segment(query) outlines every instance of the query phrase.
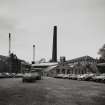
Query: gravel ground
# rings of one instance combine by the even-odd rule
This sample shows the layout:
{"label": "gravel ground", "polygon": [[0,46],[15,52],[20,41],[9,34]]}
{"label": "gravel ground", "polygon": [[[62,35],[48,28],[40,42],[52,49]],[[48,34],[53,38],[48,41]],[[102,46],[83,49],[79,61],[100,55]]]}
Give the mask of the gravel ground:
{"label": "gravel ground", "polygon": [[46,78],[48,77],[44,78],[42,79],[44,80],[40,80],[33,83],[22,83],[22,79],[20,78],[0,79],[0,105],[105,105],[105,84],[92,82],[83,81],[59,79],[51,78]]}

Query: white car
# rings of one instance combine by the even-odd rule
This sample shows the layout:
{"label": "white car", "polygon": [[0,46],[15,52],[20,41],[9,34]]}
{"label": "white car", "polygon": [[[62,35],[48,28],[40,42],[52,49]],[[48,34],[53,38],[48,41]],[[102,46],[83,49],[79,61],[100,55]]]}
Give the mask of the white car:
{"label": "white car", "polygon": [[62,78],[67,79],[69,79],[69,75],[71,74],[64,74]]}
{"label": "white car", "polygon": [[105,74],[99,74],[101,75],[97,75],[92,78],[93,81],[100,82],[105,82]]}
{"label": "white car", "polygon": [[77,74],[71,74],[70,76],[69,74],[69,79],[71,79],[76,80],[77,78]]}
{"label": "white car", "polygon": [[56,78],[63,78],[64,74],[57,74]]}
{"label": "white car", "polygon": [[85,80],[85,78],[89,75],[87,74],[82,74],[78,76],[77,79],[80,80]]}

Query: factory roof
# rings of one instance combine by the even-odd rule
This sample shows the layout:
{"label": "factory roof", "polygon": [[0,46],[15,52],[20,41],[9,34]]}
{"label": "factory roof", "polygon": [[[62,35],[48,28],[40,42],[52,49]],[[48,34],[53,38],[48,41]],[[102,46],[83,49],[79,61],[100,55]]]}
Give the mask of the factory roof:
{"label": "factory roof", "polygon": [[81,57],[75,58],[67,61],[68,63],[81,61],[95,61],[97,60],[92,57],[88,56],[83,56]]}
{"label": "factory roof", "polygon": [[55,68],[56,67],[58,66],[56,65],[52,65],[54,66],[50,66],[44,69],[45,72],[47,72]]}
{"label": "factory roof", "polygon": [[33,66],[51,66],[59,64],[56,62],[46,62],[44,63],[37,63],[31,65]]}

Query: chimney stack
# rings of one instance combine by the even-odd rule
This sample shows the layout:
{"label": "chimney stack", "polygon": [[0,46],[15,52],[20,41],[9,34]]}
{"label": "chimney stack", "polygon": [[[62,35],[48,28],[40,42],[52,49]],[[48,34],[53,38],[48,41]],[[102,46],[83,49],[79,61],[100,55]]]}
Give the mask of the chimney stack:
{"label": "chimney stack", "polygon": [[57,62],[57,26],[54,26],[53,35],[53,48],[52,51],[53,49],[52,54],[52,62]]}
{"label": "chimney stack", "polygon": [[35,45],[33,45],[33,59],[32,64],[35,64]]}

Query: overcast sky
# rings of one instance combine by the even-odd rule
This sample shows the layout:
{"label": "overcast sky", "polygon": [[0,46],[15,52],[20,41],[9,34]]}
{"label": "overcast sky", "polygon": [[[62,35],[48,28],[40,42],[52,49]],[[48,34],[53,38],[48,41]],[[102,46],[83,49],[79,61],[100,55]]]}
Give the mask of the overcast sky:
{"label": "overcast sky", "polygon": [[52,54],[52,48],[53,30],[53,26],[57,24],[58,30],[58,60],[60,56],[66,56],[68,60],[69,59],[75,58],[87,55],[91,56],[96,58],[98,55],[97,53],[99,49],[105,42],[105,0],[0,0],[0,55],[8,55],[8,33],[10,32],[12,35],[12,52],[14,52],[18,57],[27,61],[31,61],[33,57],[32,56],[32,47],[34,43],[36,46],[36,55],[35,59],[40,60],[41,58],[45,58],[48,60],[51,58]]}

